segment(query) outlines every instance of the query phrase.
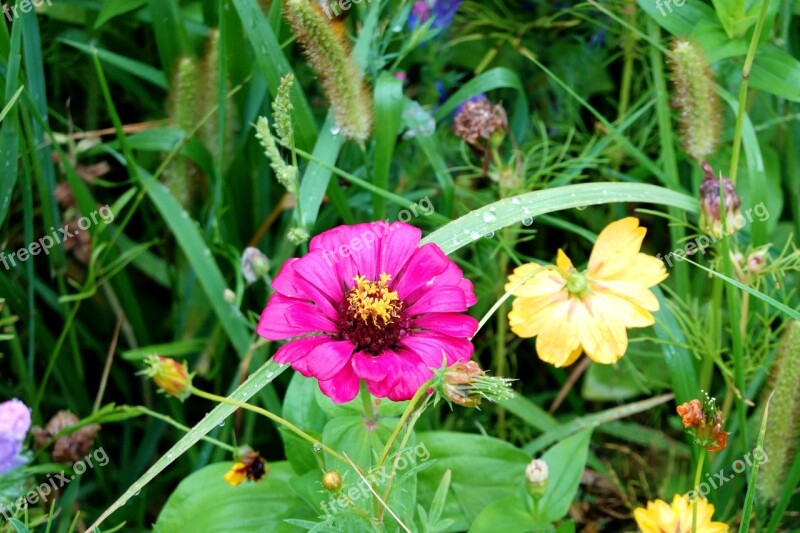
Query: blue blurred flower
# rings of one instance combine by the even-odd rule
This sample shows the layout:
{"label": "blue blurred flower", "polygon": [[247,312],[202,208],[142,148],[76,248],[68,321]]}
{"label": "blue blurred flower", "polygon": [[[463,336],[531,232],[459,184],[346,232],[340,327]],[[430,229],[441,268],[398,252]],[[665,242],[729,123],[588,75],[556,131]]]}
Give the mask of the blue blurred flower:
{"label": "blue blurred flower", "polygon": [[465,105],[470,102],[489,102],[488,98],[482,92],[476,95],[459,104],[455,111],[455,116],[461,113]]}
{"label": "blue blurred flower", "polygon": [[449,27],[452,23],[457,12],[460,7],[462,0],[419,0],[413,4],[408,21],[409,29],[414,30],[418,27],[426,23],[433,16],[432,29],[443,29]]}
{"label": "blue blurred flower", "polygon": [[25,459],[20,456],[23,442],[30,428],[31,422],[30,411],[26,405],[18,400],[14,399],[0,404],[0,474],[6,473],[24,463]]}

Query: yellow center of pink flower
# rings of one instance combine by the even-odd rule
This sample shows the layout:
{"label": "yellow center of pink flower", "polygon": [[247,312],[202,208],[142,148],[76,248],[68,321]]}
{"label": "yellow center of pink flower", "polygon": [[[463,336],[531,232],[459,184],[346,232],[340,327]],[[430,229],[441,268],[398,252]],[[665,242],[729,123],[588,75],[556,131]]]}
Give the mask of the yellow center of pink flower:
{"label": "yellow center of pink flower", "polygon": [[348,311],[353,318],[360,318],[366,323],[380,328],[385,326],[395,319],[399,317],[402,309],[402,303],[396,291],[389,291],[387,284],[391,280],[391,276],[385,273],[380,275],[380,281],[370,281],[359,275],[354,278],[356,286],[351,289],[347,297],[349,305]]}

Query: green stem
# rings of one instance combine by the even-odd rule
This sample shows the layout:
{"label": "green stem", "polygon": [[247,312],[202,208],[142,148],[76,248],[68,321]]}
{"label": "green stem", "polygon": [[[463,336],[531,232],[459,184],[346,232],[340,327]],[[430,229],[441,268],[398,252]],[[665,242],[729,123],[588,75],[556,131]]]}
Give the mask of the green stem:
{"label": "green stem", "polygon": [[362,379],[360,387],[360,397],[362,401],[363,410],[366,421],[373,424],[376,422],[376,415],[373,402],[372,397],[369,391],[366,386],[366,384]]}
{"label": "green stem", "polygon": [[[694,485],[693,490],[696,490],[700,483],[700,479],[702,474],[703,468],[706,452],[705,448],[701,448],[696,471],[695,477],[695,481]],[[692,533],[697,533],[697,499],[692,504]]]}
{"label": "green stem", "polygon": [[[200,390],[192,386],[190,392],[194,395],[219,403],[223,403],[260,414],[268,418],[274,422],[283,426],[311,444],[320,447],[327,453],[345,464],[351,463],[348,459],[285,419],[265,409],[243,402],[222,396]],[[354,465],[362,474],[367,474],[361,467]]]}
{"label": "green stem", "polygon": [[741,145],[743,127],[743,123],[747,101],[747,94],[749,83],[749,78],[756,51],[765,20],[769,3],[769,0],[763,0],[757,23],[750,43],[742,73],[742,83],[740,89],[731,161],[729,173],[729,177],[734,184],[736,183]]}
{"label": "green stem", "polygon": [[379,459],[377,466],[379,468],[383,466],[390,452],[393,445],[406,422],[413,411],[415,406],[423,395],[426,394],[427,389],[432,385],[433,381],[432,379],[421,386],[409,402],[398,423],[394,429],[383,450]]}

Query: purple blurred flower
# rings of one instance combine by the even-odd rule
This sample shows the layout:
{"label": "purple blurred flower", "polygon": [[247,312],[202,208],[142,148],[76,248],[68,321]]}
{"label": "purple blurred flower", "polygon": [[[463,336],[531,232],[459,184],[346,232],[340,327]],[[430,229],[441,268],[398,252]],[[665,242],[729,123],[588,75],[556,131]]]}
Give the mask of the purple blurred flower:
{"label": "purple blurred flower", "polygon": [[413,30],[425,23],[433,16],[432,29],[442,29],[450,26],[461,4],[462,0],[419,0],[413,4],[408,21],[409,29]]}
{"label": "purple blurred flower", "polygon": [[14,399],[0,404],[0,474],[5,473],[26,462],[20,455],[22,444],[31,426],[31,417],[29,408],[19,400]]}

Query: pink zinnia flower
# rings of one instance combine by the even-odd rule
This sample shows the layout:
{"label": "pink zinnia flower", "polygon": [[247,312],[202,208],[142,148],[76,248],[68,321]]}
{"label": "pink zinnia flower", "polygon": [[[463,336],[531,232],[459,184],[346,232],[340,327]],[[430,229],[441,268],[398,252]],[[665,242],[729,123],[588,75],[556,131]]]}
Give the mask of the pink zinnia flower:
{"label": "pink zinnia flower", "polygon": [[30,411],[24,403],[15,399],[0,403],[0,475],[5,473],[24,463],[25,459],[20,456],[22,445],[30,428],[31,422],[31,416]]}
{"label": "pink zinnia flower", "polygon": [[275,291],[262,315],[257,332],[269,340],[294,339],[277,350],[274,361],[290,364],[305,377],[317,377],[321,391],[337,403],[349,402],[357,396],[362,378],[373,395],[397,401],[409,400],[445,361],[447,365],[470,360],[474,348],[469,339],[477,329],[477,320],[463,313],[476,302],[471,282],[464,278],[460,269],[434,243],[420,246],[421,230],[401,222],[336,227],[311,239],[309,253],[302,258],[288,260],[272,284]]}

